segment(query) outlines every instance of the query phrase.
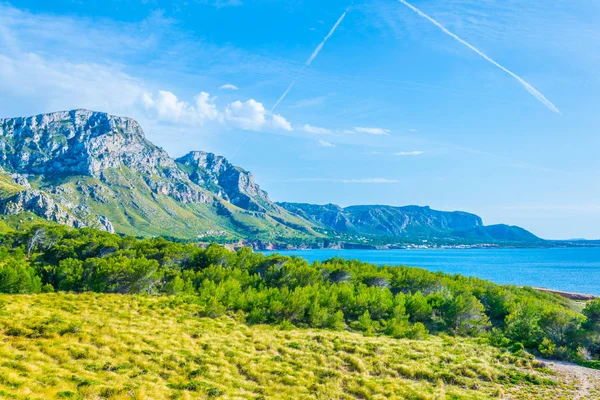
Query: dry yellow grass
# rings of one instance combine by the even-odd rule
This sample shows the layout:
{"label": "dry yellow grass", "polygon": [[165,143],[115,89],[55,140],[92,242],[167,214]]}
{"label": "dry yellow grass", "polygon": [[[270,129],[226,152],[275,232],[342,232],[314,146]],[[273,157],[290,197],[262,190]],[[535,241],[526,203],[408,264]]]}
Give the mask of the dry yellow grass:
{"label": "dry yellow grass", "polygon": [[27,296],[0,295],[0,399],[49,399],[62,398],[85,399],[195,399],[199,398],[344,399],[479,399],[492,398],[515,399],[571,399],[575,382],[552,374],[527,357],[514,355],[472,340],[432,336],[422,341],[398,340],[387,337],[368,337],[355,333],[300,329],[284,330],[271,326],[248,326],[237,318],[229,317],[214,320],[198,318],[196,306],[176,298],[164,297],[122,296],[90,293],[81,295],[69,294],[50,294]]}

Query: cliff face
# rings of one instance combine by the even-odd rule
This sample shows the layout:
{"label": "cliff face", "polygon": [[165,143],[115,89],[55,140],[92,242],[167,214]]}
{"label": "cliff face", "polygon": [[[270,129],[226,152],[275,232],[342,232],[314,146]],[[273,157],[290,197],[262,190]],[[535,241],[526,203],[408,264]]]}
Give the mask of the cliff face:
{"label": "cliff face", "polygon": [[178,170],[176,164],[163,150],[158,148],[145,139],[141,128],[137,122],[129,118],[115,117],[102,113],[85,110],[68,111],[46,114],[25,118],[0,119],[0,148],[1,152],[0,161],[5,167],[20,173],[43,175],[56,174],[85,175],[100,178],[104,171],[125,166],[135,172],[171,178],[183,178],[184,174]]}
{"label": "cliff face", "polygon": [[[25,118],[0,119],[0,186],[11,189],[4,194],[0,189],[0,213],[13,214],[28,211],[46,219],[76,227],[91,226],[106,230],[134,234],[165,234],[189,238],[215,231],[242,237],[251,234],[271,239],[277,236],[290,237],[310,231],[310,225],[270,202],[267,194],[256,185],[250,173],[232,165],[225,158],[202,152],[193,152],[175,162],[164,150],[147,141],[139,124],[135,120],[86,110],[74,110],[46,114]],[[303,227],[298,232],[296,225]]]}
{"label": "cliff face", "polygon": [[188,171],[188,177],[195,183],[212,191],[222,198],[241,208],[254,211],[265,211],[273,209],[273,205],[270,200],[267,193],[260,188],[254,181],[253,175],[249,172],[234,166],[223,157],[210,153],[198,151],[194,151],[176,160],[183,170]]}

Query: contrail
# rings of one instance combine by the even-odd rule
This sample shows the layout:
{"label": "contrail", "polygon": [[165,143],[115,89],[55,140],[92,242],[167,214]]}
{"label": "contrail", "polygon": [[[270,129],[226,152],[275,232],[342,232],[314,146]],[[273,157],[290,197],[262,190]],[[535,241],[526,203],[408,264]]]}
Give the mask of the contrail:
{"label": "contrail", "polygon": [[440,23],[419,9],[409,3],[405,0],[397,0],[401,3],[408,7],[422,17],[428,20],[440,29],[445,33],[470,49],[486,60],[511,76],[515,79],[534,97],[552,111],[558,114],[561,114],[560,110],[541,93],[530,84],[520,77],[488,56],[478,49],[455,34],[450,31]]}
{"label": "contrail", "polygon": [[323,40],[317,47],[305,63],[295,79],[294,79],[286,90],[271,109],[271,112],[273,112],[289,93],[296,83],[298,79],[302,74],[306,68],[310,66],[317,57],[327,42],[332,36],[335,32],[344,19],[348,12],[351,6],[348,7],[337,21],[326,37]]}

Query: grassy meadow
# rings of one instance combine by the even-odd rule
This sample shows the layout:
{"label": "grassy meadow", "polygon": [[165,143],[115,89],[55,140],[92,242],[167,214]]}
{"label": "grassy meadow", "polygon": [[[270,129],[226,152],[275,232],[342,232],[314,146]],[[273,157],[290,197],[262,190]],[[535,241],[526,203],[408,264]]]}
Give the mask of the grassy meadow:
{"label": "grassy meadow", "polygon": [[182,297],[137,295],[48,293],[32,295],[0,295],[0,399],[201,399],[205,398],[272,399],[310,398],[331,399],[571,399],[576,383],[554,373],[525,352],[512,352],[487,345],[481,339],[431,335],[422,340],[396,339],[386,336],[371,336],[356,332],[296,328],[288,324],[274,325],[247,325],[241,312],[213,319],[199,317],[199,305]]}

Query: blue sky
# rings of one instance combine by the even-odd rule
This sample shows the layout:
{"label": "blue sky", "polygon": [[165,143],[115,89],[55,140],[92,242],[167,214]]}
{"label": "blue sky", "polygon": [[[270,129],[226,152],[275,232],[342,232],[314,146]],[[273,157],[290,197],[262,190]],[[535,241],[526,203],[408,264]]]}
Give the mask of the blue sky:
{"label": "blue sky", "polygon": [[[350,5],[348,1],[208,0],[164,1],[157,0],[49,1],[24,1],[0,2],[0,117],[25,116],[66,109],[87,108],[137,118],[142,124],[148,137],[176,157],[192,150],[213,151],[254,172],[256,179],[277,201],[352,204],[428,205],[442,210],[465,210],[481,215],[486,223],[514,223],[546,238],[600,237],[599,135],[600,111],[600,3],[591,0],[569,1],[414,0],[409,3],[457,36],[453,37],[399,0],[356,0],[318,54],[313,53]],[[270,110],[294,80],[296,84],[271,114]],[[310,66],[304,67],[311,54],[316,55]]]}

